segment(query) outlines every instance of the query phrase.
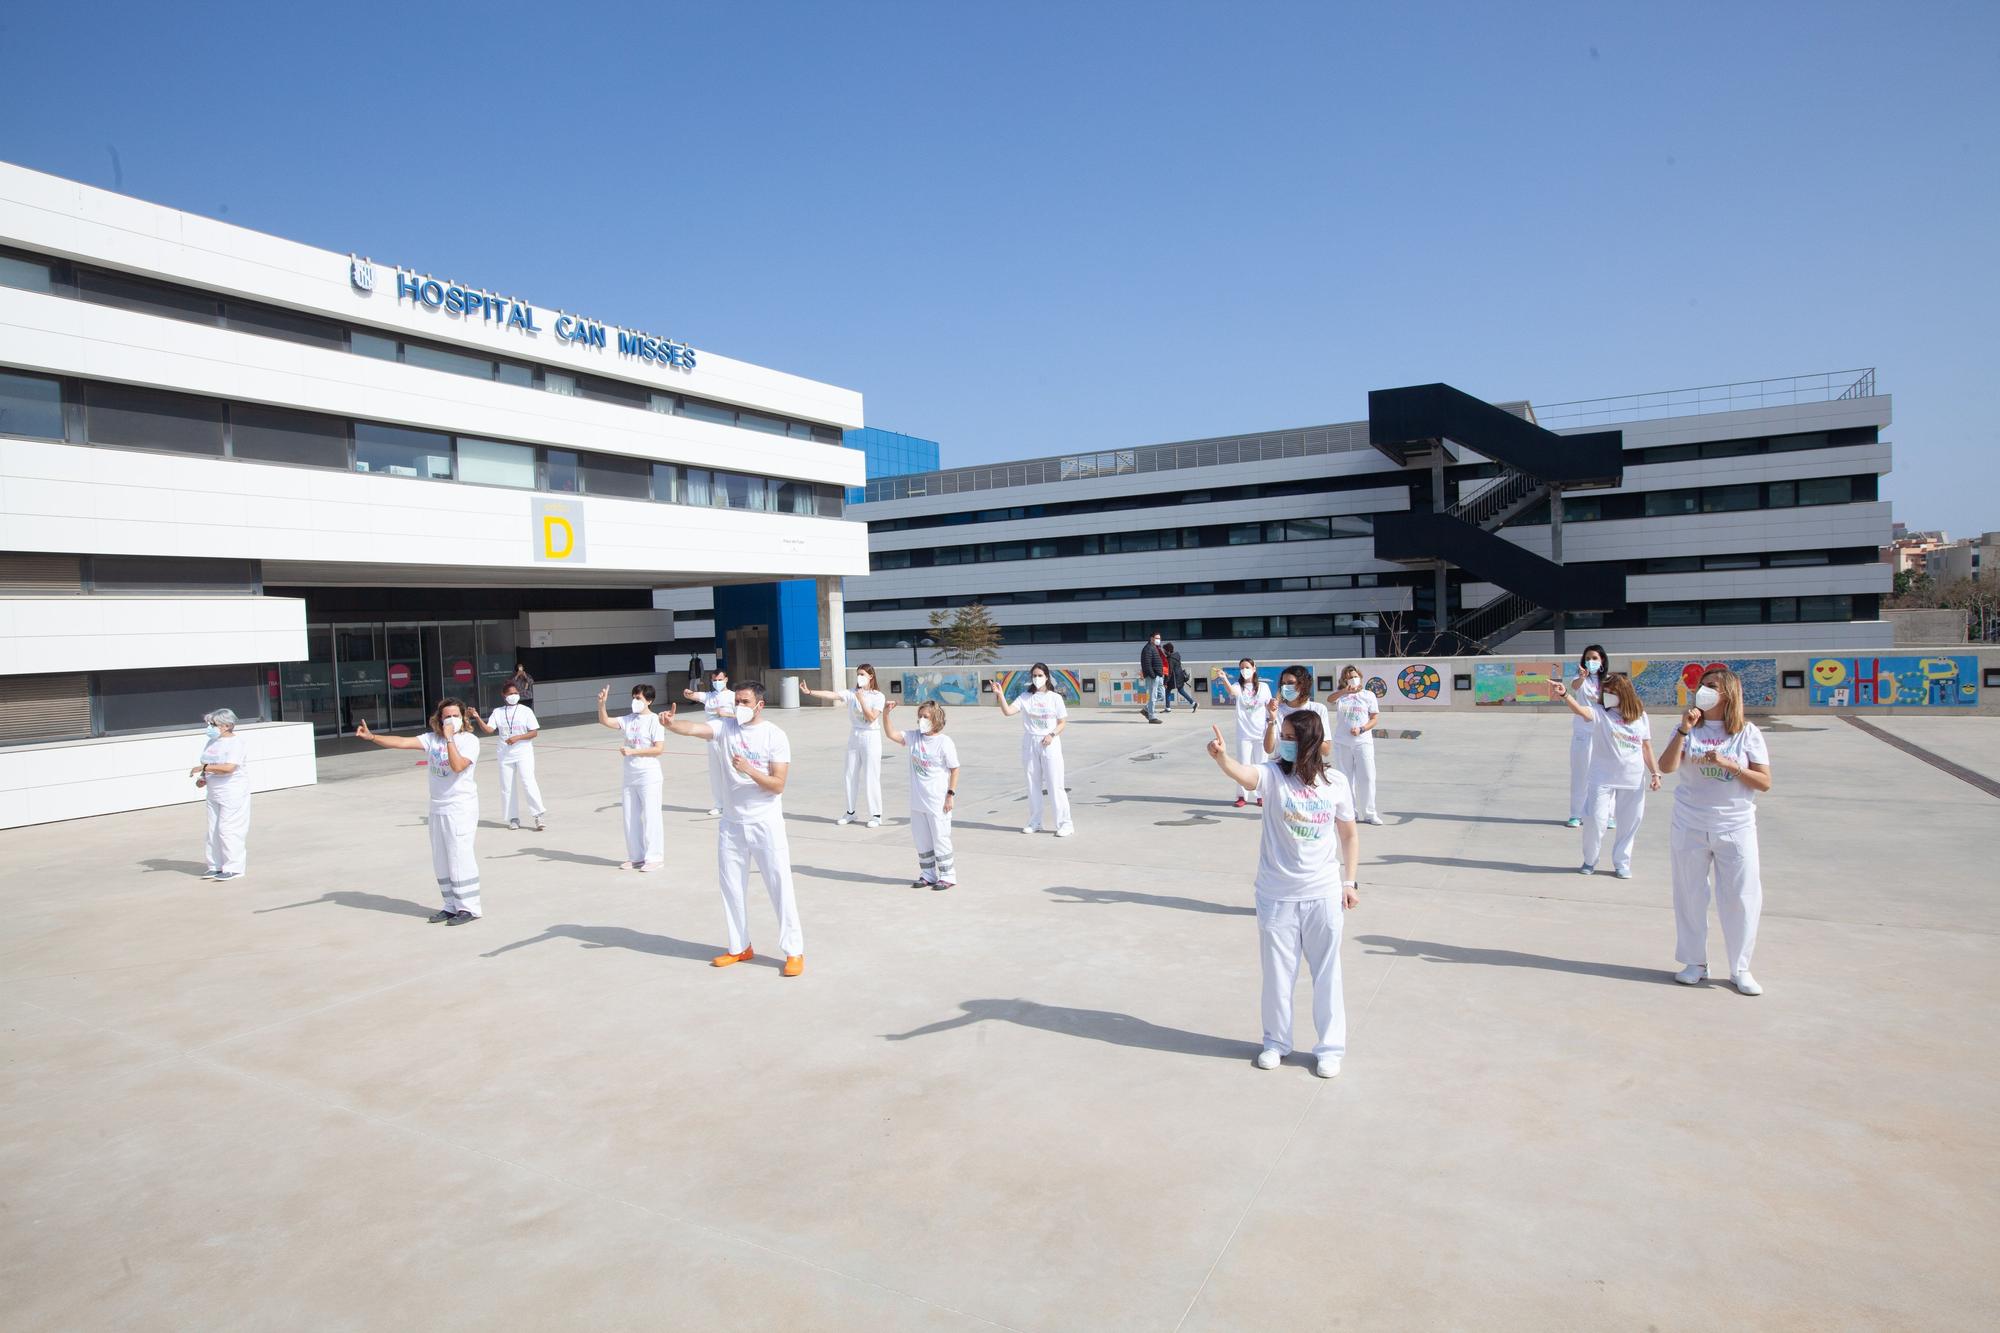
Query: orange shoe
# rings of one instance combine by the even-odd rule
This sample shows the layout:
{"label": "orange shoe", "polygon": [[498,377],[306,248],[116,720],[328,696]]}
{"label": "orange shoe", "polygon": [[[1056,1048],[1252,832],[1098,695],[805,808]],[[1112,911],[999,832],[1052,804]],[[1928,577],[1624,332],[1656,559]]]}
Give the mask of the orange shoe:
{"label": "orange shoe", "polygon": [[754,950],[747,945],[744,950],[739,953],[725,953],[712,958],[712,966],[719,968],[726,967],[742,961],[747,961],[754,957]]}
{"label": "orange shoe", "polygon": [[796,977],[802,973],[804,960],[802,955],[791,955],[786,958],[782,971],[783,977]]}

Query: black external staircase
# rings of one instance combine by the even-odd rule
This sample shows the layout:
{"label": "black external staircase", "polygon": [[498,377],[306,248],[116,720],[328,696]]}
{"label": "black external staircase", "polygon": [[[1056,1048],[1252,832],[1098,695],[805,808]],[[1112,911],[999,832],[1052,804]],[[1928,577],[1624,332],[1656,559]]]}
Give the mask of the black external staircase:
{"label": "black external staircase", "polygon": [[1499,535],[1504,524],[1537,504],[1555,501],[1560,491],[1616,485],[1622,480],[1622,431],[1558,435],[1521,416],[1442,383],[1374,391],[1369,394],[1370,443],[1401,466],[1460,461],[1452,445],[1476,453],[1499,467],[1499,474],[1447,507],[1378,514],[1375,521],[1375,554],[1378,559],[1431,567],[1441,560],[1506,591],[1499,598],[1463,611],[1440,629],[1439,641],[1456,640],[1455,651],[1483,651],[1559,612],[1620,610],[1626,604],[1623,571],[1591,565],[1567,566],[1537,554]]}

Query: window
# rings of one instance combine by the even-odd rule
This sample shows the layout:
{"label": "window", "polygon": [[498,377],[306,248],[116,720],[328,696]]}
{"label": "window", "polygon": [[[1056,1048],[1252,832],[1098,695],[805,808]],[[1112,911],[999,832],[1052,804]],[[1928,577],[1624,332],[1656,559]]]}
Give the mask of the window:
{"label": "window", "polygon": [[399,360],[399,345],[396,339],[354,329],[349,336],[349,350],[358,354],[391,361]]}
{"label": "window", "polygon": [[1330,635],[1333,631],[1332,617],[1325,615],[1294,615],[1289,618],[1291,634],[1304,637]]}
{"label": "window", "polygon": [[715,503],[713,496],[712,475],[709,469],[687,468],[683,470],[683,502],[692,506],[707,507]]}
{"label": "window", "polygon": [[116,447],[152,449],[219,457],[224,453],[221,403],[185,395],[121,385],[94,383],[89,387],[86,423],[87,437],[92,443]]}
{"label": "window", "polygon": [[1759,487],[1753,483],[1705,488],[1702,492],[1702,509],[1708,513],[1753,510],[1759,507]]}
{"label": "window", "polygon": [[655,392],[650,394],[648,405],[653,412],[670,415],[679,412],[679,403],[676,395]]}
{"label": "window", "polygon": [[333,321],[276,307],[247,305],[228,301],[224,307],[225,325],[233,330],[341,351],[346,345],[346,329]]}
{"label": "window", "polygon": [[0,742],[34,742],[88,736],[91,728],[91,709],[87,675],[79,673],[15,676],[0,678],[0,689],[4,689],[8,707],[0,711]]}
{"label": "window", "polygon": [[1585,498],[1564,498],[1563,515],[1565,522],[1594,521],[1601,520],[1603,516],[1601,499],[1593,497]]}
{"label": "window", "polygon": [[546,469],[544,487],[548,491],[566,493],[577,493],[580,489],[580,480],[578,468],[578,455],[573,451],[550,449],[546,451]]}
{"label": "window", "polygon": [[494,377],[494,367],[491,359],[410,342],[403,348],[403,361],[409,365],[461,375],[472,378],[490,380]]}
{"label": "window", "polygon": [[0,371],[0,434],[62,440],[65,436],[61,385],[59,380]]}
{"label": "window", "polygon": [[1701,623],[1701,604],[1694,602],[1660,602],[1648,604],[1646,608],[1646,622],[1648,626],[1663,626],[1676,627],[1697,625]]}
{"label": "window", "polygon": [[1380,574],[1360,574],[1355,576],[1355,587],[1375,587],[1380,585]]}
{"label": "window", "polygon": [[265,715],[257,668],[248,666],[226,666],[107,672],[98,677],[102,727],[104,734],[174,728],[198,728],[205,713],[224,707],[232,709],[243,722],[259,720]]}
{"label": "window", "polygon": [[787,434],[787,426],[784,419],[748,410],[738,410],[737,415],[737,424],[741,427],[766,433],[782,435]]}
{"label": "window", "polygon": [[1759,556],[1753,555],[1718,555],[1703,557],[1701,564],[1702,570],[1713,571],[1753,569],[1760,567]]}
{"label": "window", "polygon": [[585,453],[580,455],[580,468],[584,493],[596,495],[643,499],[649,496],[651,482],[649,464],[644,460],[603,454]]}
{"label": "window", "polygon": [[1648,517],[1685,515],[1699,512],[1701,492],[1694,489],[1648,492],[1645,497],[1644,513]]}
{"label": "window", "polygon": [[105,594],[189,592],[252,595],[258,591],[257,571],[252,561],[245,559],[186,559],[99,555],[91,559],[91,586],[94,593]]}
{"label": "window", "polygon": [[461,437],[457,441],[459,480],[468,483],[534,489],[536,481],[535,452],[534,447]]}
{"label": "window", "polygon": [[444,434],[358,421],[354,427],[356,471],[394,476],[449,480],[453,474],[450,438]]}
{"label": "window", "polygon": [[566,396],[577,396],[577,382],[574,376],[566,373],[554,371],[544,371],[543,386],[546,391]]}
{"label": "window", "polygon": [[651,467],[652,479],[652,499],[659,502],[679,502],[681,498],[679,485],[680,469],[673,464],[655,463]]}
{"label": "window", "polygon": [[1700,446],[1700,456],[1705,459],[1735,457],[1757,454],[1763,452],[1764,440],[1754,438],[1703,442]]}
{"label": "window", "polygon": [[1800,505],[1845,504],[1854,499],[1851,477],[1844,477],[1804,479],[1798,482],[1798,501]]}
{"label": "window", "polygon": [[1762,603],[1760,599],[1724,599],[1711,601],[1703,604],[1703,623],[1710,625],[1743,625],[1760,623],[1762,618]]}
{"label": "window", "polygon": [[765,478],[727,472],[717,472],[716,483],[725,508],[766,511],[771,508],[767,481]]}
{"label": "window", "polygon": [[532,366],[500,360],[497,364],[497,377],[499,382],[520,387],[535,387],[535,370]]}
{"label": "window", "polygon": [[50,263],[0,254],[0,285],[48,295],[54,291],[54,270]]}
{"label": "window", "polygon": [[1771,452],[1783,452],[1826,448],[1829,443],[1829,436],[1823,432],[1816,432],[1773,437],[1769,442],[1768,447]]}
{"label": "window", "polygon": [[1326,518],[1287,519],[1286,528],[1287,541],[1326,539],[1332,537],[1331,520]]}
{"label": "window", "polygon": [[843,444],[843,432],[839,427],[823,426],[815,424],[810,427],[813,441],[817,443],[839,445]]}
{"label": "window", "polygon": [[592,376],[578,376],[577,381],[577,390],[579,397],[631,407],[650,409],[651,393],[643,387],[622,381],[603,379]]}
{"label": "window", "polygon": [[727,425],[734,424],[736,414],[733,409],[720,405],[693,398],[684,400],[683,415],[693,419]]}
{"label": "window", "polygon": [[1353,577],[1348,575],[1322,575],[1310,577],[1310,587],[1316,590],[1346,589],[1353,587]]}
{"label": "window", "polygon": [[1262,530],[1261,525],[1254,523],[1229,525],[1227,536],[1228,545],[1255,544],[1262,540]]}
{"label": "window", "polygon": [[1645,573],[1656,574],[1699,572],[1702,563],[1700,557],[1688,556],[1686,557],[1659,557],[1648,560],[1645,565]]}
{"label": "window", "polygon": [[1797,619],[1797,599],[1788,597],[1769,599],[1769,623],[1794,623]]}
{"label": "window", "polygon": [[219,302],[212,296],[178,290],[167,285],[108,271],[82,269],[77,272],[78,295],[83,299],[98,304],[184,321],[213,324],[217,321]]}
{"label": "window", "polygon": [[1229,620],[1229,635],[1233,638],[1265,638],[1266,631],[1265,620],[1260,615],[1250,617],[1234,617]]}
{"label": "window", "polygon": [[907,569],[911,567],[911,553],[907,551],[886,551],[876,553],[871,556],[871,568],[878,570],[892,570]]}
{"label": "window", "polygon": [[1642,456],[1639,461],[1650,464],[1689,460],[1698,458],[1700,446],[1693,444],[1658,447],[1641,451]]}
{"label": "window", "polygon": [[1792,507],[1797,504],[1797,483],[1789,481],[1770,483],[1768,487],[1768,506],[1772,508]]}
{"label": "window", "polygon": [[1826,565],[1830,563],[1827,551],[1815,551],[1772,554],[1768,558],[1768,565],[1773,568]]}
{"label": "window", "polygon": [[230,414],[231,453],[235,458],[345,470],[349,466],[347,424],[342,418],[259,405],[233,405]]}
{"label": "window", "polygon": [[1853,619],[1852,600],[1851,595],[1803,596],[1798,599],[1800,621],[1810,622],[1847,621]]}

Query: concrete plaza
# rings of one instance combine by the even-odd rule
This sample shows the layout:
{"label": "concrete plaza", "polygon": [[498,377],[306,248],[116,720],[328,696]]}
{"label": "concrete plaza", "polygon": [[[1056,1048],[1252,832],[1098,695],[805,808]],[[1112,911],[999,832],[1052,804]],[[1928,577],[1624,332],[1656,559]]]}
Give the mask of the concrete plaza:
{"label": "concrete plaza", "polygon": [[[1067,741],[1077,836],[1025,838],[1016,723],[962,707],[958,890],[913,889],[903,752],[885,746],[886,827],[837,827],[844,720],[828,710],[776,716],[794,738],[789,828],[807,938],[805,975],[785,981],[771,958],[721,971],[713,828],[699,747],[669,738],[667,874],[620,873],[617,736],[586,726],[550,731],[539,744],[547,833],[501,828],[491,742],[481,756],[485,921],[435,926],[418,756],[381,750],[324,758],[319,786],[257,796],[246,880],[205,884],[198,805],[0,833],[0,1328],[27,1329],[656,1329],[1991,1328],[2000,1317],[2000,1068],[1999,799],[1832,717],[1791,717],[1770,727],[1777,789],[1760,806],[1767,907],[1755,966],[1767,994],[1674,986],[1666,853],[1671,790],[1652,797],[1632,881],[1583,877],[1566,814],[1566,715],[1399,713],[1379,752],[1386,828],[1363,828],[1362,898],[1343,945],[1350,1053],[1338,1080],[1316,1080],[1302,1062],[1256,1072],[1255,811],[1235,812],[1203,747],[1211,711],[1150,727],[1130,715],[1078,710]],[[1877,725],[2000,780],[2000,718],[1885,718]],[[752,884],[753,938],[775,950],[770,908]]]}

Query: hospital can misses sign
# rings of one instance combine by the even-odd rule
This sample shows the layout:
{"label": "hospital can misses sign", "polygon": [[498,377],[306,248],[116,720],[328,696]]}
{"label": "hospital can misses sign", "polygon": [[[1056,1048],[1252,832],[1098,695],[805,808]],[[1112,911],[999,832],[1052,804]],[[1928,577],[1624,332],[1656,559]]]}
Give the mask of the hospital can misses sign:
{"label": "hospital can misses sign", "polygon": [[574,502],[537,499],[531,501],[533,557],[537,563],[585,563],[586,557],[584,516],[582,506]]}

